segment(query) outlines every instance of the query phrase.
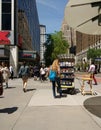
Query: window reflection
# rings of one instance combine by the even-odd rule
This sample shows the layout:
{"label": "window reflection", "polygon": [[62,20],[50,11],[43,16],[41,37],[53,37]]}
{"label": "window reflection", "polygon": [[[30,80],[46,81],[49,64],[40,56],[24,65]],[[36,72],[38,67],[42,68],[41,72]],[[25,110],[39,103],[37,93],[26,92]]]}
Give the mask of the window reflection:
{"label": "window reflection", "polygon": [[2,30],[11,30],[11,0],[2,0]]}

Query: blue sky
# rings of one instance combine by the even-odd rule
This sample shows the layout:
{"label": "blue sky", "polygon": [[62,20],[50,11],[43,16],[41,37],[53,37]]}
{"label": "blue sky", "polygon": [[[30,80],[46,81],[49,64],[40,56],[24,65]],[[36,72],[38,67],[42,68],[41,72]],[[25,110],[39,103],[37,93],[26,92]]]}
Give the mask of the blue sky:
{"label": "blue sky", "polygon": [[46,33],[54,33],[54,31],[60,31],[61,26],[64,15],[64,10],[66,5],[68,1],[69,0],[36,0],[37,7],[39,19],[40,24],[45,25],[46,25]]}

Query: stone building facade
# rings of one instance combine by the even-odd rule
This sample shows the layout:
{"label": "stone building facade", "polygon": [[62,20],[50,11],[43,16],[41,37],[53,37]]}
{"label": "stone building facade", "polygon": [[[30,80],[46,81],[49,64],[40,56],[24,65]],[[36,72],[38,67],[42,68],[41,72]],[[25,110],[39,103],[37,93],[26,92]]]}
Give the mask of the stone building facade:
{"label": "stone building facade", "polygon": [[[96,49],[101,48],[101,35],[90,35],[79,32],[70,27],[69,28],[68,22],[65,17],[65,13],[64,16],[63,21],[61,26],[61,30],[63,33],[64,38],[68,41],[69,45],[69,47],[76,46],[76,55],[71,54],[73,55],[72,56],[76,57],[75,58],[76,63],[83,62],[84,60],[87,61],[87,52],[89,48],[94,48]],[[70,52],[69,55],[71,55]]]}
{"label": "stone building facade", "polygon": [[101,35],[91,35],[85,34],[78,32],[76,32],[76,53],[77,61],[81,61],[85,59],[86,61],[87,59],[87,52],[89,48],[95,48],[96,49],[101,48]]}

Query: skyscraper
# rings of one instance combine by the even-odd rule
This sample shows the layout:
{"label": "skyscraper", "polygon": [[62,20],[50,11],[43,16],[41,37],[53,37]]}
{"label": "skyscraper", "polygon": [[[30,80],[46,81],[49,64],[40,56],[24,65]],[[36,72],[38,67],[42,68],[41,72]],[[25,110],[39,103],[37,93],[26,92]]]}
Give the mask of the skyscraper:
{"label": "skyscraper", "polygon": [[31,34],[32,44],[33,50],[37,51],[39,54],[40,48],[40,28],[38,16],[36,5],[36,0],[18,0],[18,10],[20,10],[24,11],[25,14],[28,22],[30,34]]}

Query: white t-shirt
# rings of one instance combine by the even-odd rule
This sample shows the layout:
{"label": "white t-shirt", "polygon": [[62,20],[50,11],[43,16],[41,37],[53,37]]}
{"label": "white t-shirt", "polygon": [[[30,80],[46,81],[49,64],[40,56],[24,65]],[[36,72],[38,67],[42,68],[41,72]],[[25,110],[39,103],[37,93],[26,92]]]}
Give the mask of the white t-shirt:
{"label": "white t-shirt", "polygon": [[13,67],[11,65],[9,68],[10,72],[13,72]]}
{"label": "white t-shirt", "polygon": [[88,72],[95,72],[95,65],[93,63],[92,66],[91,64]]}
{"label": "white t-shirt", "polygon": [[45,74],[45,72],[44,68],[41,68],[40,70],[40,74],[43,75]]}

